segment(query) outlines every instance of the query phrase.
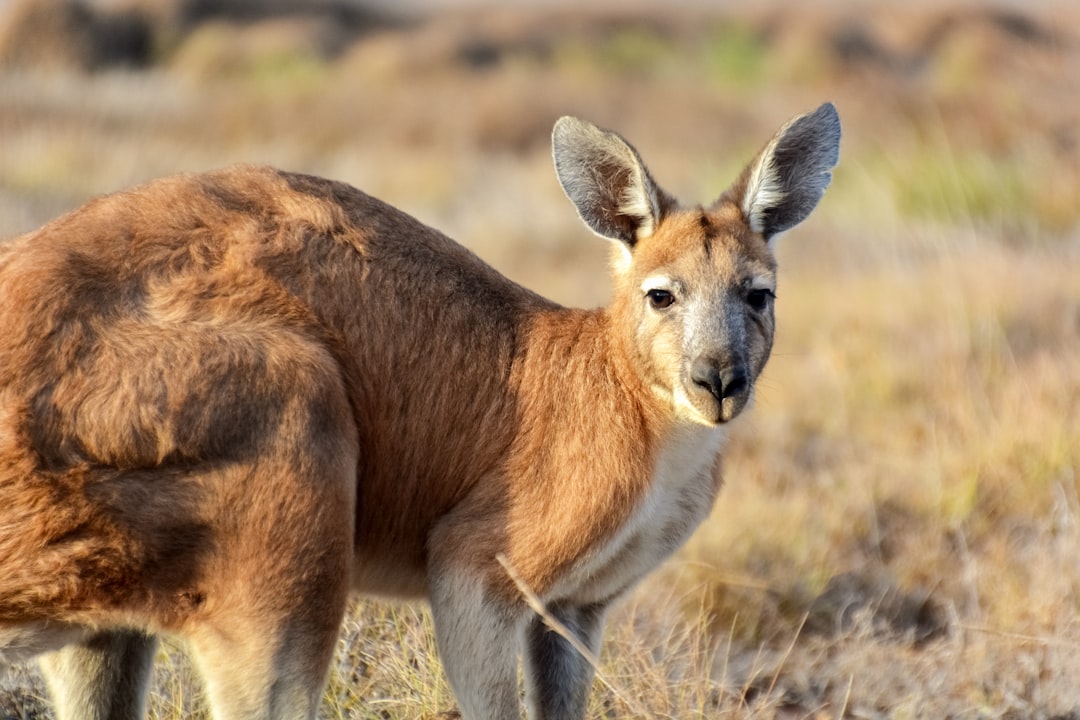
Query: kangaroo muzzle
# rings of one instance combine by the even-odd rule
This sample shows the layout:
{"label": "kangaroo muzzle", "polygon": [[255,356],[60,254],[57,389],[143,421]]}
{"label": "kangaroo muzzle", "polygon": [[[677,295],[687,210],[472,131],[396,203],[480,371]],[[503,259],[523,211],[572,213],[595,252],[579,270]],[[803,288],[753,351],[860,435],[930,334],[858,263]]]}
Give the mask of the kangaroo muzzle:
{"label": "kangaroo muzzle", "polygon": [[741,361],[725,362],[702,356],[692,361],[689,372],[689,381],[686,385],[687,395],[693,405],[704,418],[715,423],[722,423],[731,420],[745,407],[751,387],[750,376],[745,364]]}

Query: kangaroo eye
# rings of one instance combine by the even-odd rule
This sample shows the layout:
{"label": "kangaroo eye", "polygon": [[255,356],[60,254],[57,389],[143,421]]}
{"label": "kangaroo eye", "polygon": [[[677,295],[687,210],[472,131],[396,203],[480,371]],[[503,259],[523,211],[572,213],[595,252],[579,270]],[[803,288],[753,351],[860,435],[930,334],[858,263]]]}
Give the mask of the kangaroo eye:
{"label": "kangaroo eye", "polygon": [[651,289],[645,294],[652,308],[659,310],[669,308],[675,301],[675,297],[671,292],[661,289]]}
{"label": "kangaroo eye", "polygon": [[770,300],[775,299],[775,292],[766,288],[761,288],[757,289],[751,289],[747,294],[746,299],[751,308],[757,311],[761,311],[765,310]]}

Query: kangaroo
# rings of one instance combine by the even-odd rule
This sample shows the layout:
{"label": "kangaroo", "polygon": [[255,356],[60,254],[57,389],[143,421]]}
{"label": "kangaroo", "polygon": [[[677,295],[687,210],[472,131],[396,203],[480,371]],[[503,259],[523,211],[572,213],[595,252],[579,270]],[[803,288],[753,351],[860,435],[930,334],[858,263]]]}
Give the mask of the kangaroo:
{"label": "kangaroo", "polygon": [[566,116],[553,127],[556,176],[587,227],[613,243],[613,300],[600,310],[566,309],[511,282],[454,241],[392,207],[338,182],[256,166],[174,177],[98,199],[0,247],[0,664],[40,656],[58,718],[140,718],[158,634],[184,639],[217,719],[315,718],[350,592],[430,601],[439,651],[462,716],[468,720],[521,718],[516,662],[523,656],[527,713],[534,720],[583,718],[595,669],[530,609],[519,582],[595,654],[608,607],[675,550],[708,514],[720,487],[718,460],[727,425],[747,407],[773,344],[776,271],[772,240],[807,217],[823,195],[839,157],[840,123],[834,106],[828,104],[785,125],[713,205],[682,207],[656,184],[634,148],[618,134]]}

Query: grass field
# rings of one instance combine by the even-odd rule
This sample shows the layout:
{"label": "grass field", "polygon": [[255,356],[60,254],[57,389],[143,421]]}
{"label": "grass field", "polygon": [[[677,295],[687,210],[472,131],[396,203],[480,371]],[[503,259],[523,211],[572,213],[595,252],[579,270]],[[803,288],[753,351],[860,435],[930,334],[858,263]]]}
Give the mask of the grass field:
{"label": "grass field", "polygon": [[[446,231],[515,279],[567,304],[597,305],[607,298],[606,247],[581,227],[552,172],[547,139],[556,116],[574,113],[619,130],[636,144],[659,182],[687,202],[710,202],[781,122],[826,100],[837,102],[845,132],[835,183],[810,221],[779,241],[778,343],[752,410],[739,422],[725,458],[726,485],[714,514],[684,549],[612,614],[589,718],[1080,718],[1080,13],[1064,4],[1026,10],[929,4],[749,8],[615,11],[527,8],[404,20],[374,18],[345,31],[320,14],[240,20],[205,18],[181,26],[160,1],[144,16],[149,48],[134,68],[82,51],[64,22],[47,23],[11,3],[0,19],[0,239],[24,232],[91,197],[166,173],[262,161],[348,181]],[[424,608],[358,602],[344,626],[323,715],[328,718],[433,718],[455,707],[438,664]],[[175,647],[163,651],[151,702],[154,718],[201,716],[198,684]],[[31,667],[0,671],[0,718],[46,718],[41,681]],[[33,31],[63,49],[46,58],[10,39]],[[67,0],[39,0],[58,14]]]}

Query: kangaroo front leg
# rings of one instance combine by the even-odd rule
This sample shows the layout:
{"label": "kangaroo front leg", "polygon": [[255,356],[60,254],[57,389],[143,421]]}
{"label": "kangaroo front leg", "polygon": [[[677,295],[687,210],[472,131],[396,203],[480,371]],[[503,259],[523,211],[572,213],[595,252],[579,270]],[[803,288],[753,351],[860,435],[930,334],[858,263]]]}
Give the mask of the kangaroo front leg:
{"label": "kangaroo front leg", "polygon": [[432,580],[430,598],[438,646],[444,668],[458,703],[463,720],[520,720],[521,712],[517,683],[517,632],[522,611],[497,598],[486,589],[482,581],[463,572],[444,571]]}
{"label": "kangaroo front leg", "polygon": [[[563,636],[548,626],[543,618],[536,616],[530,620],[525,630],[524,655],[526,698],[530,720],[580,720],[585,714],[595,669],[591,662]],[[577,638],[594,657],[598,654],[602,634],[604,607],[600,605],[577,606],[564,604],[555,604],[547,608],[552,617]]]}
{"label": "kangaroo front leg", "polygon": [[156,638],[134,630],[120,630],[98,633],[77,644],[69,646],[43,657],[40,663],[54,702],[57,717],[61,720],[80,718],[87,720],[137,720],[143,718],[150,675],[157,644]]}

